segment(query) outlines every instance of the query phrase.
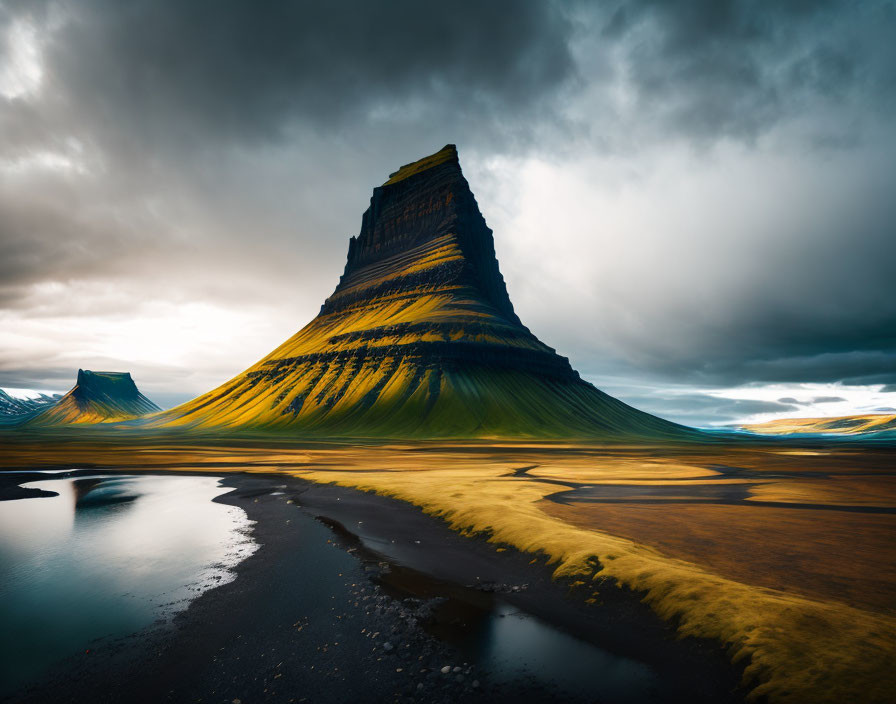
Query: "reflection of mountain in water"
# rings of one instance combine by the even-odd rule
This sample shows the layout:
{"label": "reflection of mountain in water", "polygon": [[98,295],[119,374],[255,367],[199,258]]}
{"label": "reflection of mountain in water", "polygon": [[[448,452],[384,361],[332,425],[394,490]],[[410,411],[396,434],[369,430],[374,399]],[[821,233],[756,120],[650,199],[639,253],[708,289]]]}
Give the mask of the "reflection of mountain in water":
{"label": "reflection of mountain in water", "polygon": [[128,478],[88,478],[76,478],[72,483],[75,512],[80,510],[134,502],[139,496],[132,488]]}

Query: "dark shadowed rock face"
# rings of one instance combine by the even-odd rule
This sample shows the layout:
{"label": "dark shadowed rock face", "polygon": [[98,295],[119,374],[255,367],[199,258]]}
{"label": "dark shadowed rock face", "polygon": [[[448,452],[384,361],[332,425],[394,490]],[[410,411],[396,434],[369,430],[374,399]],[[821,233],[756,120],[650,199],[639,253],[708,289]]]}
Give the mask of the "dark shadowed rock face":
{"label": "dark shadowed rock face", "polygon": [[79,370],[76,385],[54,405],[29,421],[30,425],[63,425],[77,423],[100,423],[134,419],[161,410],[154,403],[140,393],[129,373],[115,372],[97,372],[86,370]]}
{"label": "dark shadowed rock face", "polygon": [[433,155],[402,167],[374,191],[358,237],[351,237],[345,272],[315,319],[268,356],[220,388],[153,419],[154,423],[200,427],[280,427],[325,435],[389,437],[686,437],[693,432],[631,408],[582,381],[569,363],[525,328],[513,310],[494,250],[494,240],[462,172],[454,145],[449,145]]}
{"label": "dark shadowed rock face", "polygon": [[399,292],[403,289],[412,296],[422,285],[440,286],[453,285],[471,288],[510,321],[519,325],[520,321],[514,313],[495,254],[492,232],[487,226],[460,167],[455,145],[447,145],[438,153],[421,161],[429,165],[421,170],[418,162],[404,167],[391,175],[385,185],[374,189],[369,209],[363,214],[361,234],[350,239],[347,265],[339,286],[324,305],[324,309],[336,309],[347,302],[346,291],[366,279],[372,266],[402,253],[413,253],[427,244],[449,235],[463,256],[454,266],[432,267],[426,270],[427,275],[413,280],[399,279],[392,290]]}

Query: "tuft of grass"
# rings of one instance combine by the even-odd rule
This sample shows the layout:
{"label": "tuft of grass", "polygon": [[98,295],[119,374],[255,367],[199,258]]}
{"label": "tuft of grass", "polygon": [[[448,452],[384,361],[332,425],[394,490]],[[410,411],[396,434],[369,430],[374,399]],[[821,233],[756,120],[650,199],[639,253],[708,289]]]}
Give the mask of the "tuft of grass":
{"label": "tuft of grass", "polygon": [[[572,476],[590,485],[601,479],[619,485],[652,480],[671,484],[707,477],[706,468],[721,465],[769,474],[762,485],[765,499],[774,500],[774,477],[788,476],[778,497],[785,502],[803,494],[793,484],[816,481],[819,472],[844,479],[853,473],[851,496],[840,482],[825,498],[863,506],[866,493],[875,492],[878,506],[896,507],[896,495],[889,481],[894,459],[893,448],[823,447],[773,444],[768,447],[623,444],[574,444],[541,440],[524,442],[452,440],[422,443],[316,440],[288,441],[278,434],[246,436],[147,434],[140,445],[133,435],[99,427],[87,430],[36,429],[27,433],[0,433],[0,468],[86,466],[123,471],[152,470],[281,472],[322,483],[332,482],[401,499],[441,518],[459,532],[532,553],[532,559],[553,566],[557,580],[587,582],[581,596],[617,585],[640,592],[647,603],[685,635],[708,637],[724,643],[732,660],[746,665],[744,679],[753,699],[766,697],[773,702],[891,702],[896,691],[896,615],[892,607],[855,603],[798,592],[803,585],[783,582],[776,588],[749,583],[749,577],[721,576],[698,557],[682,559],[589,525],[578,525],[548,511],[545,497],[559,489],[556,482]],[[727,548],[749,565],[760,546],[755,531],[750,539],[725,539]],[[872,576],[886,586],[896,583],[886,572],[891,553],[885,548],[875,550],[881,568]],[[864,532],[847,533],[840,543],[855,535],[855,552],[862,552]],[[825,561],[827,546],[822,542],[812,547],[819,561]],[[786,522],[768,526],[793,538]],[[723,512],[713,513],[718,526],[731,517]],[[821,520],[832,523],[836,511],[827,511]],[[862,563],[851,563],[857,583]],[[675,524],[667,521],[669,533],[676,532]],[[594,505],[596,515],[608,505]]]}
{"label": "tuft of grass", "polygon": [[855,701],[860,687],[862,702],[890,702],[896,689],[896,618],[891,614],[875,613],[832,601],[828,602],[746,584],[715,575],[699,565],[668,557],[646,546],[605,533],[574,526],[541,511],[537,504],[557,487],[524,478],[516,478],[509,492],[504,468],[481,463],[474,467],[427,467],[426,471],[338,472],[296,471],[295,475],[315,481],[353,487],[407,501],[448,522],[455,530],[527,552],[545,554],[554,569],[554,579],[568,578],[573,585],[608,578],[644,594],[644,600],[663,618],[676,624],[680,635],[717,639],[727,647],[732,662],[745,664],[744,681],[753,700],[766,696],[770,701],[791,704]]}

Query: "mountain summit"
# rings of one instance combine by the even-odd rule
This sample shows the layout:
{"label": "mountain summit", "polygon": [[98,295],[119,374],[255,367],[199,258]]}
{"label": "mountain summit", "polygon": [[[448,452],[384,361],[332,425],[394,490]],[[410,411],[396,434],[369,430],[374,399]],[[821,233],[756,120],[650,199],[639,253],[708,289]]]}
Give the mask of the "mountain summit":
{"label": "mountain summit", "polygon": [[78,369],[77,384],[55,404],[30,420],[28,425],[62,425],[84,423],[102,423],[133,419],[151,413],[157,412],[161,409],[140,392],[131,377],[130,373],[116,372],[97,372]]}
{"label": "mountain summit", "polygon": [[257,364],[219,388],[150,420],[154,425],[237,428],[281,428],[327,436],[392,437],[680,437],[692,431],[631,408],[582,380],[566,359],[536,338],[520,321],[514,311],[495,255],[494,241],[460,167],[455,145],[448,145],[435,154],[399,168],[382,186],[375,188],[358,236],[350,239],[346,267],[337,287],[314,320]]}

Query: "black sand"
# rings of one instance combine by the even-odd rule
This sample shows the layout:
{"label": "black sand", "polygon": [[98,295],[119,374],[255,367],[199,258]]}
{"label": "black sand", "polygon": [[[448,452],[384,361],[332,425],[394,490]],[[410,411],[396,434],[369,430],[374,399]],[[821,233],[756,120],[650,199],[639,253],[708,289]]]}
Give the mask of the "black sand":
{"label": "black sand", "polygon": [[17,702],[252,702],[507,701],[602,701],[598,696],[578,696],[535,677],[500,683],[457,646],[457,636],[475,627],[496,597],[610,653],[642,662],[652,670],[657,684],[641,702],[742,702],[739,671],[727,663],[724,651],[716,644],[675,637],[673,629],[659,620],[633,593],[607,585],[601,589],[602,605],[588,605],[567,586],[551,581],[551,568],[515,551],[498,552],[485,541],[461,537],[441,522],[404,503],[356,491],[270,475],[227,475],[222,482],[235,490],[215,500],[243,508],[254,522],[254,538],[262,547],[236,568],[236,580],[202,594],[170,622],[118,642],[100,643],[57,668],[42,685],[11,698]]}

